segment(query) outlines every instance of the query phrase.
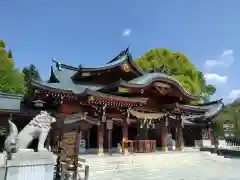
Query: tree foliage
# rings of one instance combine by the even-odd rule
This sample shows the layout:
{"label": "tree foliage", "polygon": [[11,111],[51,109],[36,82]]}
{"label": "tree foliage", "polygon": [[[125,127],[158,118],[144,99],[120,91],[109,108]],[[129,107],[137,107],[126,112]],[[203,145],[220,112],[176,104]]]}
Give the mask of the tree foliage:
{"label": "tree foliage", "polygon": [[12,58],[12,52],[5,49],[5,42],[1,40],[0,41],[0,92],[10,93],[14,93],[21,94],[25,92],[24,79],[24,77],[22,73],[16,68],[15,67],[14,62]]}
{"label": "tree foliage", "polygon": [[206,80],[205,82],[204,74],[196,69],[196,68],[188,59],[183,53],[174,53],[168,49],[164,48],[154,48],[149,51],[141,57],[136,60],[136,64],[144,71],[154,70],[159,71],[163,65],[171,75],[177,79],[187,91],[193,94],[198,95],[202,95],[204,99],[202,100],[207,101],[208,101],[210,96],[214,94],[216,90],[216,88],[212,85],[207,85]]}
{"label": "tree foliage", "polygon": [[240,100],[238,99],[239,100],[235,100],[233,103],[226,105],[222,112],[216,117],[216,123],[218,134],[221,136],[223,136],[224,132],[223,131],[223,124],[227,121],[229,121],[234,124],[234,129],[235,133],[239,138],[240,136]]}
{"label": "tree foliage", "polygon": [[24,67],[22,71],[24,75],[24,78],[25,82],[28,82],[30,79],[41,80],[40,75],[36,67],[34,66],[36,65],[30,64],[30,66],[26,67]]}

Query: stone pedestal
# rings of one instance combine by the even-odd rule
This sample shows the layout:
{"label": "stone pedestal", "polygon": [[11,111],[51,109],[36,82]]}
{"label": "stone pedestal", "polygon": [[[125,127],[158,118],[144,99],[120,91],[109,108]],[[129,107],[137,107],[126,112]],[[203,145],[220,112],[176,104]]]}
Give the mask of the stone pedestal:
{"label": "stone pedestal", "polygon": [[50,152],[17,152],[12,155],[12,159],[11,160],[7,160],[6,167],[6,172],[7,170],[6,176],[6,180],[18,180],[22,179],[27,180],[52,180],[54,175],[54,166],[56,163],[56,157]]}
{"label": "stone pedestal", "polygon": [[221,148],[227,148],[227,143],[225,139],[221,139],[223,140],[218,140],[218,144],[219,142],[218,147]]}

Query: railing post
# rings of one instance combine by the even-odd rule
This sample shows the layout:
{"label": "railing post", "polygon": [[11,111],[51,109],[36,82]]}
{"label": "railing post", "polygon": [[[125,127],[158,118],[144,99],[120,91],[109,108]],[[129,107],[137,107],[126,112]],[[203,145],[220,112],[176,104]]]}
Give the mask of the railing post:
{"label": "railing post", "polygon": [[85,168],[85,180],[88,180],[89,178],[89,165],[86,165]]}

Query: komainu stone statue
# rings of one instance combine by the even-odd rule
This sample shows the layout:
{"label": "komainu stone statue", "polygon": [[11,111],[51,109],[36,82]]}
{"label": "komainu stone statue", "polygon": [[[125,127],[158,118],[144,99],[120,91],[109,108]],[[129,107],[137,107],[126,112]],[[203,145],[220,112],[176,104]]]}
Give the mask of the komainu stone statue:
{"label": "komainu stone statue", "polygon": [[39,140],[38,147],[38,151],[44,151],[48,150],[44,148],[44,144],[49,132],[52,123],[56,122],[56,119],[49,114],[49,113],[45,111],[41,111],[35,118],[33,118],[28,125],[24,127],[18,134],[18,130],[15,124],[9,120],[10,130],[9,134],[5,141],[5,149],[8,153],[9,152],[13,149],[20,150],[27,149],[27,148],[34,139],[38,139]]}

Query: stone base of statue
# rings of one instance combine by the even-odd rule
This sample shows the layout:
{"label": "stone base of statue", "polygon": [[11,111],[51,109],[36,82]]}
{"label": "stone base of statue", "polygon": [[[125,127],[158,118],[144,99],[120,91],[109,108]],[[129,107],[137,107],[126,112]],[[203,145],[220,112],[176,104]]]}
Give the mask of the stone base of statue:
{"label": "stone base of statue", "polygon": [[25,151],[23,150],[16,153],[13,153],[12,156],[11,160],[7,160],[6,165],[6,172],[7,170],[6,176],[6,180],[15,180],[19,179],[30,180],[52,180],[54,175],[54,166],[56,163],[56,159],[53,153],[51,152],[41,152]]}
{"label": "stone base of statue", "polygon": [[210,139],[203,139],[202,142],[202,147],[213,148],[214,146],[212,144]]}

